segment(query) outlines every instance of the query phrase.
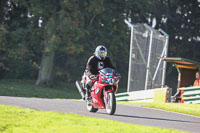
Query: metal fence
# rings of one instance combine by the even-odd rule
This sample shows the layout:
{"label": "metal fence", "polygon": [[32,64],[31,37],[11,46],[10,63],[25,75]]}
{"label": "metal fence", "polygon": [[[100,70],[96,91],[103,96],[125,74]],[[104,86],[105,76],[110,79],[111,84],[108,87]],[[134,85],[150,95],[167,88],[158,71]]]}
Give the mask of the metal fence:
{"label": "metal fence", "polygon": [[146,24],[132,24],[127,21],[125,21],[131,29],[130,49],[129,62],[128,86],[128,92],[131,91],[145,90],[153,88],[158,88],[162,87],[165,83],[165,78],[166,64],[164,61],[160,60],[160,57],[166,57],[167,55],[168,43],[168,34],[165,33],[162,29],[156,30]]}

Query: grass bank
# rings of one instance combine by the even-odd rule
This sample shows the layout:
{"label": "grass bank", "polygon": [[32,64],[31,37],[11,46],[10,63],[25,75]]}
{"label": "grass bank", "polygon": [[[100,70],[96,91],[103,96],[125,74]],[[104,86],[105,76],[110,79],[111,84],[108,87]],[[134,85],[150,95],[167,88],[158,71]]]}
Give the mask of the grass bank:
{"label": "grass bank", "polygon": [[29,109],[24,109],[17,107],[2,105],[0,105],[0,132],[10,133],[11,132],[29,133],[30,132],[32,133],[36,132],[43,133],[53,133],[58,132],[62,133],[64,132],[73,133],[77,132],[76,133],[80,132],[83,133],[94,132],[114,133],[118,132],[125,133],[131,133],[135,132],[142,133],[154,132],[165,133],[180,133],[183,131],[179,131],[171,129],[167,129],[159,128],[144,126],[130,124],[114,121],[97,118],[87,117],[79,115],[73,114],[60,113],[52,112],[37,111]]}
{"label": "grass bank", "polygon": [[27,97],[46,98],[51,98],[70,99],[79,99],[81,98],[79,94],[77,89],[75,88],[75,84],[65,83],[58,83],[51,88],[47,87],[39,87],[35,86],[35,82],[37,81],[31,80],[0,80],[0,95],[3,96],[10,96]]}
{"label": "grass bank", "polygon": [[[0,95],[3,96],[9,96],[26,97],[45,98],[50,98],[69,99],[81,99],[81,97],[75,85],[75,83],[65,83],[61,82],[57,83],[52,87],[39,87],[35,86],[35,82],[37,81],[31,80],[0,80]],[[123,92],[126,90],[124,89],[119,88],[118,93]]]}

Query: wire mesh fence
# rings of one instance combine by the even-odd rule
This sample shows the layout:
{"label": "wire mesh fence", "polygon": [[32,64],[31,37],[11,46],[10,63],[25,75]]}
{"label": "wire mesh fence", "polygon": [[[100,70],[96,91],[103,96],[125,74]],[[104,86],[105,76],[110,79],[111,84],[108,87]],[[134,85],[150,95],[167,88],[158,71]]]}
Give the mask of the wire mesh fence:
{"label": "wire mesh fence", "polygon": [[135,91],[154,88],[160,88],[163,84],[164,77],[166,77],[162,75],[165,74],[165,63],[159,59],[162,56],[166,56],[167,52],[168,38],[158,30],[156,30],[146,24],[135,24],[137,25],[132,25],[132,32],[130,50],[129,68],[128,87],[128,91]]}

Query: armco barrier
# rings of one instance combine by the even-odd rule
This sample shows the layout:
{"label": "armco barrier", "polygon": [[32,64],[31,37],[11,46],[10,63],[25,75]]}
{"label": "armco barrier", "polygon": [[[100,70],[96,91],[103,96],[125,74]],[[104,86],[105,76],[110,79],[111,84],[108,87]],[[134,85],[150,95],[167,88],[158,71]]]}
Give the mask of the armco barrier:
{"label": "armco barrier", "polygon": [[[160,88],[158,89],[154,89],[146,90],[138,91],[128,92],[116,94],[116,100],[119,101],[126,101],[143,102],[166,102],[167,96],[168,88]],[[171,97],[170,95],[169,97]]]}
{"label": "armco barrier", "polygon": [[127,92],[123,93],[119,93],[114,96],[116,96],[116,100],[119,101],[128,101],[129,99],[129,93]]}
{"label": "armco barrier", "polygon": [[200,86],[195,86],[197,87],[189,87],[179,88],[179,89],[181,93],[181,102],[184,103],[199,103],[200,105]]}

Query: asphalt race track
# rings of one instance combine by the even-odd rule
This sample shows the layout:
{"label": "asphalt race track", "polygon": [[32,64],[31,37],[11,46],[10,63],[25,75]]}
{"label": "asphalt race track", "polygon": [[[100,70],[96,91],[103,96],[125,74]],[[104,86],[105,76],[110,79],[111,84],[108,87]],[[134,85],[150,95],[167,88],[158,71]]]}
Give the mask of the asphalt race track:
{"label": "asphalt race track", "polygon": [[105,110],[100,110],[96,113],[91,113],[87,111],[86,107],[86,103],[82,101],[59,100],[52,99],[30,98],[12,97],[0,96],[0,104],[12,105],[27,108],[38,110],[49,111],[62,112],[69,113],[73,113],[87,116],[107,119],[114,120],[122,122],[130,123],[134,124],[145,125],[164,128],[169,128],[186,131],[195,132],[200,133],[200,117],[198,117],[176,113],[165,111],[147,108],[134,106],[119,104],[117,104],[117,109],[114,115],[111,116],[107,114]]}

